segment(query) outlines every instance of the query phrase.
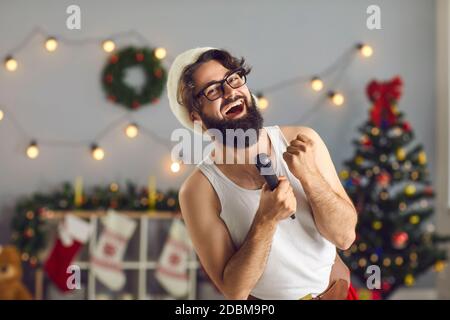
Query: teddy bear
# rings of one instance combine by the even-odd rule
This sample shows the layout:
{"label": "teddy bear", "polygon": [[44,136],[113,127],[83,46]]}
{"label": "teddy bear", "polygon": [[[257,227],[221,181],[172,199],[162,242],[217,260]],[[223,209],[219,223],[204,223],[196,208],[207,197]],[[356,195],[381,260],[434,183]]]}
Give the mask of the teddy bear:
{"label": "teddy bear", "polygon": [[32,300],[32,295],[22,283],[22,268],[20,256],[18,251],[13,245],[1,246],[0,244],[0,300]]}

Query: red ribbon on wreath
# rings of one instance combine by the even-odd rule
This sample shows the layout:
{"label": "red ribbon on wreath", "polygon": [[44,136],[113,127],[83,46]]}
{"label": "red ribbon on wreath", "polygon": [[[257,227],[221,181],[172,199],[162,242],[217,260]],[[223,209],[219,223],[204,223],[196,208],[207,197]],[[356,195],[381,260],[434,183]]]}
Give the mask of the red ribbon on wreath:
{"label": "red ribbon on wreath", "polygon": [[391,81],[383,82],[379,82],[375,80],[371,81],[366,88],[366,92],[370,100],[374,103],[372,108],[370,112],[370,116],[373,123],[379,128],[382,124],[384,119],[387,123],[387,124],[391,125],[395,123],[397,119],[397,117],[392,107],[395,101],[399,99],[402,93],[401,91],[403,83],[400,77],[396,75]]}

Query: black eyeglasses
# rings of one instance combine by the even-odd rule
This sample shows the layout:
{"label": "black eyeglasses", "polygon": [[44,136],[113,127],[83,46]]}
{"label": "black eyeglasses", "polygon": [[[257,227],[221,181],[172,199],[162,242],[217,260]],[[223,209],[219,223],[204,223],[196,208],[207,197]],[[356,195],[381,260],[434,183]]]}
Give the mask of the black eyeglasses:
{"label": "black eyeglasses", "polygon": [[194,96],[198,98],[203,95],[210,101],[216,100],[224,95],[224,83],[226,82],[230,87],[234,89],[238,88],[242,86],[246,83],[246,72],[242,67],[233,71],[227,76],[222,80],[213,82],[209,84]]}

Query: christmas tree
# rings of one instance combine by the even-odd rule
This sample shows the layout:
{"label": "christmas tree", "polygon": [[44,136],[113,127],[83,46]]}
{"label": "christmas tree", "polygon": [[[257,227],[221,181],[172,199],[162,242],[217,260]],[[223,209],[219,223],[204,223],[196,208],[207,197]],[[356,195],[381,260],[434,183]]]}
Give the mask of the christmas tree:
{"label": "christmas tree", "polygon": [[381,273],[378,288],[372,293],[373,297],[386,298],[402,285],[413,286],[417,276],[432,267],[437,271],[441,271],[445,266],[446,252],[437,244],[450,238],[437,235],[433,224],[427,221],[433,214],[432,200],[434,196],[427,167],[427,158],[422,144],[414,143],[414,132],[397,105],[402,89],[402,81],[398,76],[390,81],[382,83],[373,80],[367,87],[367,94],[372,104],[369,114],[369,120],[358,129],[361,134],[359,139],[352,141],[356,148],[354,156],[345,163],[345,168],[339,174],[347,192],[356,206],[358,212],[357,239],[348,251],[341,252],[341,256],[350,268],[352,275],[365,284],[369,274],[365,272],[370,264],[379,266]]}

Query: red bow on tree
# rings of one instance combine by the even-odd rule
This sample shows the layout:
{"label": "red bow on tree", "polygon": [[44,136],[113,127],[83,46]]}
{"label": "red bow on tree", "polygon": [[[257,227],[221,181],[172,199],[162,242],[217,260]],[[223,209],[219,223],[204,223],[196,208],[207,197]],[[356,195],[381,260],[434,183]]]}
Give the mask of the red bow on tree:
{"label": "red bow on tree", "polygon": [[397,118],[392,107],[393,105],[401,96],[402,82],[401,78],[398,76],[389,81],[385,82],[378,82],[374,80],[370,82],[366,89],[367,94],[370,100],[374,103],[373,107],[370,112],[371,119],[374,124],[378,127],[380,127],[384,119],[390,127],[390,125],[394,124]]}

